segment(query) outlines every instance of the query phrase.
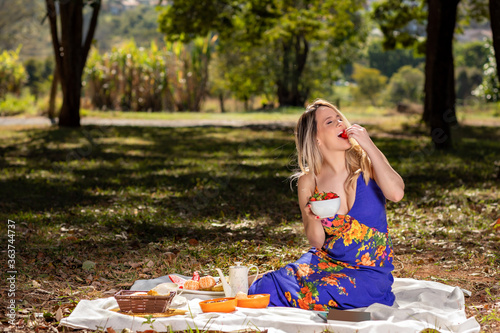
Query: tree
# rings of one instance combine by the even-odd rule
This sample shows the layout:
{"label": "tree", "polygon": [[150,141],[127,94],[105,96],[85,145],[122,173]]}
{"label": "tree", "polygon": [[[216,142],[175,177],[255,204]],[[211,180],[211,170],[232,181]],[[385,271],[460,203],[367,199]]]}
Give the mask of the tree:
{"label": "tree", "polygon": [[387,77],[382,75],[380,71],[376,69],[364,67],[358,64],[354,64],[354,71],[351,77],[357,82],[357,87],[355,87],[356,94],[360,96],[360,98],[368,98],[373,106],[377,104],[377,98],[379,94],[385,87],[387,81]]}
{"label": "tree", "polygon": [[487,41],[485,47],[488,51],[487,62],[483,65],[482,82],[473,90],[472,94],[478,97],[482,98],[488,102],[498,102],[500,99],[500,84],[498,74],[498,67],[497,62],[493,59],[495,59],[494,53],[496,53],[490,41]]}
{"label": "tree", "polygon": [[489,0],[489,7],[490,21],[493,38],[493,45],[495,52],[495,57],[497,66],[497,77],[500,77],[500,1],[496,0]]}
{"label": "tree", "polygon": [[423,72],[420,69],[409,66],[403,66],[389,79],[388,92],[388,100],[395,103],[399,103],[410,102],[419,103],[422,101],[425,76]]}
{"label": "tree", "polygon": [[381,41],[377,38],[368,45],[367,55],[368,63],[370,68],[375,68],[381,71],[382,74],[388,77],[392,77],[401,67],[409,65],[410,66],[415,67],[426,61],[423,55],[416,55],[417,52],[411,49],[396,48],[388,50],[384,50]]}
{"label": "tree", "polygon": [[[359,10],[364,1],[358,0],[343,1],[339,0],[320,1],[282,0],[267,1],[263,0],[221,0],[201,2],[196,0],[177,0],[161,12],[159,19],[160,29],[171,40],[188,40],[198,35],[203,35],[211,31],[220,34],[220,45],[229,41],[243,51],[259,46],[264,46],[271,50],[270,55],[273,59],[269,59],[270,64],[278,62],[279,66],[269,66],[276,84],[276,92],[280,106],[290,105],[303,106],[310,93],[310,87],[304,80],[304,74],[307,69],[310,52],[316,48],[329,49],[329,59],[330,68],[324,68],[324,71],[331,71],[350,56],[350,52],[340,52],[358,42],[363,32]],[[185,18],[179,21],[179,17]]]}
{"label": "tree", "polygon": [[488,61],[488,57],[489,51],[485,45],[484,41],[475,41],[471,42],[467,42],[457,43],[454,46],[454,52],[455,66],[460,67],[465,67],[476,68],[482,70],[484,64]]}
{"label": "tree", "polygon": [[[87,57],[91,46],[97,23],[98,16],[101,4],[101,0],[58,0],[56,9],[56,0],[46,0],[47,12],[47,16],[49,20],[56,66],[59,79],[62,88],[63,100],[59,118],[59,126],[70,127],[80,127],[80,110],[81,80]],[[92,8],[92,14],[89,25],[88,31],[84,34],[83,27],[83,13],[85,4]],[[57,18],[59,15],[59,25]]]}
{"label": "tree", "polygon": [[425,95],[423,119],[430,127],[431,137],[437,149],[448,149],[452,147],[451,127],[457,124],[455,104],[456,97],[455,92],[454,69],[452,42],[456,23],[457,11],[457,7],[460,0],[428,0],[428,16],[426,50],[425,83],[424,89]]}
{"label": "tree", "polygon": [[[384,47],[390,49],[398,46],[416,48],[421,52],[425,50],[426,59],[425,74],[425,95],[423,120],[429,126],[432,139],[436,148],[446,149],[451,147],[451,126],[456,124],[455,106],[454,69],[452,49],[452,43],[457,14],[457,7],[460,0],[430,0],[419,2],[403,2],[396,0],[386,0],[374,6],[374,16],[384,34]],[[425,32],[421,29],[425,26]]]}
{"label": "tree", "polygon": [[[422,51],[425,47],[426,61],[425,98],[423,119],[429,126],[432,139],[436,148],[441,149],[452,148],[451,127],[456,124],[454,70],[452,46],[454,32],[457,21],[457,12],[460,24],[468,24],[471,20],[482,21],[487,15],[487,2],[483,0],[421,0],[420,4],[415,1],[402,2],[398,0],[386,0],[375,5],[373,14],[384,34],[384,47],[393,48],[398,45],[405,47],[416,47]],[[493,35],[500,36],[499,8],[500,4],[497,0],[491,0],[489,6]],[[500,54],[500,37],[498,37],[495,49],[498,57]],[[421,26],[426,26],[425,34],[418,30]]]}
{"label": "tree", "polygon": [[26,0],[18,0],[14,1],[10,0],[0,0],[0,49],[7,50],[12,49],[16,49],[20,43],[34,34],[38,28],[40,11],[42,5],[38,1]]}

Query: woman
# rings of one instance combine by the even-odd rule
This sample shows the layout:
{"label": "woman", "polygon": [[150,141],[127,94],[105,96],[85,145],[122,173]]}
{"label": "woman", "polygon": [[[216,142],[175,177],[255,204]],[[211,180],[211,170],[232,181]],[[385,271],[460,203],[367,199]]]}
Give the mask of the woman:
{"label": "woman", "polygon": [[[385,207],[385,199],[397,202],[404,197],[404,182],[397,172],[393,170],[383,153],[377,148],[363,127],[350,124],[340,111],[327,101],[317,100],[308,107],[297,123],[295,135],[300,171],[294,178],[298,178],[298,195],[305,232],[312,248],[297,261],[273,272],[266,273],[250,287],[249,294],[271,293],[271,306],[289,306],[322,311],[332,308],[346,309],[364,307],[374,303],[381,303],[391,306],[395,300],[391,287],[393,282],[392,245],[388,234]],[[342,200],[337,214],[329,218],[321,219],[313,214],[308,203],[311,196],[317,192],[336,192]],[[345,130],[348,140],[340,135]]]}

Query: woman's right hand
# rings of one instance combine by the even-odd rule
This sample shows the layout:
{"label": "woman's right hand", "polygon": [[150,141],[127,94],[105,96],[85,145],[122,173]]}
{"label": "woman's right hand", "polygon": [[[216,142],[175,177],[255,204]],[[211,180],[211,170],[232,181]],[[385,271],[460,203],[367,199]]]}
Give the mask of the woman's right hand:
{"label": "woman's right hand", "polygon": [[325,240],[325,234],[320,218],[313,213],[311,209],[311,205],[309,201],[310,196],[314,193],[314,189],[315,185],[314,180],[309,174],[299,178],[298,183],[298,188],[299,206],[301,207],[301,211],[305,232],[311,246],[318,248],[322,247]]}
{"label": "woman's right hand", "polygon": [[320,217],[316,215],[312,212],[311,205],[312,204],[308,203],[307,204],[304,211],[308,217],[314,219],[319,220],[320,218]]}

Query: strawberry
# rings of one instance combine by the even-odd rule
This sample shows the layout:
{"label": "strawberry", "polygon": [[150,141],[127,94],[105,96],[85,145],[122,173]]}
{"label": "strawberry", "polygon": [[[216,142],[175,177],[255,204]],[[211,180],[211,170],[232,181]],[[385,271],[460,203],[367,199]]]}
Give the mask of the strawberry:
{"label": "strawberry", "polygon": [[197,281],[201,280],[200,279],[200,276],[198,272],[196,270],[193,274],[192,280]]}
{"label": "strawberry", "polygon": [[339,197],[336,193],[332,192],[325,192],[327,193],[322,192],[320,193],[316,193],[312,195],[309,199],[310,203],[312,201],[318,201],[334,199]]}
{"label": "strawberry", "polygon": [[348,139],[348,137],[345,129],[337,136],[344,138],[344,139]]}

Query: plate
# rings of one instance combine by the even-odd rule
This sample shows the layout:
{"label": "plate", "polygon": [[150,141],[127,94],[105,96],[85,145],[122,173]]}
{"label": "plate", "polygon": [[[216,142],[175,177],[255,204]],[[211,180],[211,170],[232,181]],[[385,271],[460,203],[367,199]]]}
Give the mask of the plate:
{"label": "plate", "polygon": [[196,294],[200,295],[217,296],[225,296],[225,295],[224,291],[213,291],[195,290],[183,289],[177,288],[176,291],[180,294],[186,293],[187,294]]}

